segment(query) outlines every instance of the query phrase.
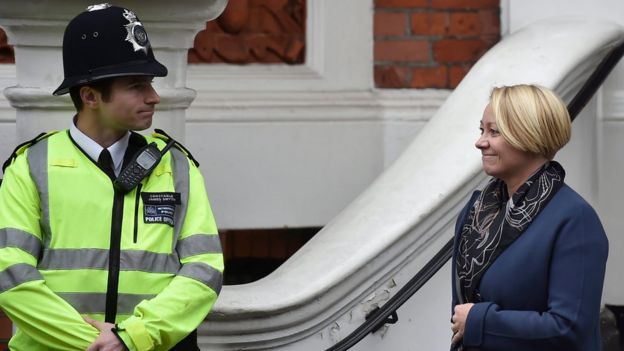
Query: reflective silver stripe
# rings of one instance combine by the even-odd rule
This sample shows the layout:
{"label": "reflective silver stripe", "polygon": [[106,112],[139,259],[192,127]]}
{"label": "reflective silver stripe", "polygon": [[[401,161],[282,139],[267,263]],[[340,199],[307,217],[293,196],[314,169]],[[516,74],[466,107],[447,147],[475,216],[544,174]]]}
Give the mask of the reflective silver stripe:
{"label": "reflective silver stripe", "polygon": [[125,250],[121,251],[120,264],[120,270],[125,271],[140,271],[154,273],[169,273],[173,274],[177,273],[180,268],[180,262],[176,255],[157,253],[146,251],[134,250],[132,251]]}
{"label": "reflective silver stripe", "polygon": [[108,269],[108,249],[44,249],[43,255],[38,265],[39,269],[53,270],[66,269],[97,269],[104,270]]}
{"label": "reflective silver stripe", "polygon": [[197,280],[209,287],[219,295],[222,285],[223,277],[221,272],[207,264],[198,262],[192,262],[183,265],[181,270],[178,273],[179,276],[184,276],[193,279]]}
{"label": "reflective silver stripe", "polygon": [[[104,314],[106,309],[106,293],[67,293],[57,292],[57,294],[75,308],[81,314],[87,313],[92,314]],[[156,296],[152,294],[125,294],[119,293],[117,301],[117,314],[133,314],[134,309],[141,301],[150,299]]]}
{"label": "reflective silver stripe", "polygon": [[222,252],[220,240],[218,235],[203,235],[197,234],[185,238],[179,241],[177,245],[177,252],[181,259],[192,256],[200,254],[209,253],[220,253]]}
{"label": "reflective silver stripe", "polygon": [[21,249],[29,253],[37,259],[41,250],[41,241],[36,236],[32,234],[18,229],[10,228],[4,228],[0,230],[0,248],[11,247],[16,247]]}
{"label": "reflective silver stripe", "polygon": [[179,238],[182,226],[183,226],[187,210],[189,193],[190,174],[189,173],[189,163],[187,157],[181,151],[176,148],[171,148],[173,174],[174,178],[174,190],[181,194],[181,204],[176,207],[178,207],[175,212],[174,235],[172,243],[172,253],[175,249],[175,244]]}
{"label": "reflective silver stripe", "polygon": [[[108,270],[109,249],[49,249],[44,251],[43,256],[38,266],[40,269],[55,270],[64,269],[68,270],[77,269],[89,269]],[[120,270],[125,271],[140,271],[152,273],[168,273],[175,274],[180,268],[180,264],[178,258],[174,255],[135,250],[122,250],[120,254]]]}
{"label": "reflective silver stripe", "polygon": [[21,263],[22,264],[17,264],[7,267],[4,271],[0,271],[0,294],[19,285],[26,282],[37,280],[43,280],[43,278],[39,272],[32,265]]}
{"label": "reflective silver stripe", "polygon": [[48,177],[47,157],[48,155],[48,139],[44,139],[35,144],[28,149],[27,154],[31,177],[35,183],[39,193],[41,211],[42,211],[40,223],[44,231],[42,236],[45,238],[44,247],[49,247],[51,230],[50,229],[49,200]]}

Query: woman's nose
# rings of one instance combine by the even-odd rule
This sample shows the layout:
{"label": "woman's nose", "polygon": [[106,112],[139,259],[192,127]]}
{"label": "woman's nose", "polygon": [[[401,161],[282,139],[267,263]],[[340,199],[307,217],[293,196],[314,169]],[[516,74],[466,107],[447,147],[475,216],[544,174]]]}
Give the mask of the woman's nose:
{"label": "woman's nose", "polygon": [[481,135],[477,140],[475,143],[475,147],[478,149],[482,149],[487,148],[488,144],[486,137],[483,135]]}

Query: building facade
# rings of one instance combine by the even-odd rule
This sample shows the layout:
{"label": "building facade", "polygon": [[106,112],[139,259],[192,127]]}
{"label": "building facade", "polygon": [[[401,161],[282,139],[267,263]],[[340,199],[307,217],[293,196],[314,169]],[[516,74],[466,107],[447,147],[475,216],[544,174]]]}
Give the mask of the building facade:
{"label": "building facade", "polygon": [[[197,92],[185,100],[191,105],[171,115],[183,121],[172,128],[201,163],[226,252],[233,263],[240,263],[240,270],[249,269],[244,259],[265,259],[277,266],[345,208],[398,158],[481,55],[499,40],[536,20],[562,16],[603,19],[624,25],[624,4],[617,0],[584,1],[554,0],[546,3],[535,0],[434,0],[254,1],[230,0],[221,16],[197,29],[190,40],[176,48],[181,52],[185,44],[189,47],[188,61],[170,60],[181,73],[175,82],[167,81],[160,86],[165,90],[178,89],[167,101],[183,95],[185,86]],[[623,228],[618,203],[624,192],[618,181],[624,173],[619,155],[624,133],[624,66],[620,63],[585,112],[583,118],[575,123],[574,141],[561,155],[572,185],[596,207],[609,234],[611,247],[603,302],[624,306],[624,289],[616,275],[624,260],[618,253],[624,246],[624,239],[617,235]],[[0,99],[0,159],[5,159],[22,139],[40,132],[35,123],[20,124],[20,118],[31,119],[28,99],[19,100],[10,88]],[[23,89],[36,80],[23,75],[45,73],[33,68],[18,68],[20,58],[28,54],[28,48],[20,48],[20,39],[0,33],[0,89],[18,86]],[[67,128],[72,109],[51,104],[35,108],[57,112],[54,128]],[[10,335],[6,318],[1,316],[0,343]],[[17,19],[6,17],[0,9],[0,27],[13,25]],[[74,14],[81,8],[69,3],[60,17]],[[60,62],[58,43],[55,52],[46,53],[51,62]],[[163,44],[161,52],[167,60],[172,45]],[[231,283],[244,282],[254,277],[238,277]],[[56,70],[49,85],[61,78]],[[442,283],[432,291],[446,291]],[[158,46],[157,36],[151,40]]]}

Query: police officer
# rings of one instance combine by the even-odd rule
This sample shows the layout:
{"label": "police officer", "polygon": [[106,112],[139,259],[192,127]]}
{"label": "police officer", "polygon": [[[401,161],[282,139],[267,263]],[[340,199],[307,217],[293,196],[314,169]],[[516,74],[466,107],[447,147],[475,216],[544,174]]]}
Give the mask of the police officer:
{"label": "police officer", "polygon": [[220,242],[200,172],[190,153],[162,132],[147,137],[134,132],[149,128],[159,96],[152,87],[152,78],[167,75],[167,69],[155,59],[146,31],[135,13],[125,8],[103,4],[91,6],[67,25],[63,41],[64,81],[53,94],[70,94],[77,111],[68,130],[42,135],[20,146],[5,164],[5,177],[0,189],[0,306],[18,327],[8,346],[14,351],[65,350],[198,350],[195,330],[211,309],[221,288],[223,264]]}

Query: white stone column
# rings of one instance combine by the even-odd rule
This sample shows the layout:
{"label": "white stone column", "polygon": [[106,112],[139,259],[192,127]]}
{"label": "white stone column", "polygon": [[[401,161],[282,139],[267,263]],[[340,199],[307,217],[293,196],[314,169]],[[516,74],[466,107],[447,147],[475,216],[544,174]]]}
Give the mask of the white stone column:
{"label": "white stone column", "polygon": [[[51,0],[47,1],[25,0],[3,0],[0,9],[0,25],[7,32],[10,44],[15,47],[17,85],[4,90],[5,95],[17,112],[16,120],[18,140],[26,140],[43,131],[67,128],[74,109],[69,96],[55,97],[51,92],[63,81],[63,72],[61,48],[64,29],[68,22],[90,4],[81,0]],[[195,34],[204,28],[206,22],[219,16],[227,4],[227,0],[184,0],[173,3],[167,0],[142,1],[138,0],[115,1],[114,5],[126,7],[136,12],[146,28],[157,59],[169,69],[168,77],[155,79],[155,86],[161,97],[152,127],[161,128],[177,138],[184,139],[185,111],[196,96],[195,91],[186,87],[187,51],[193,44]]]}

